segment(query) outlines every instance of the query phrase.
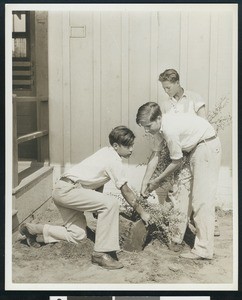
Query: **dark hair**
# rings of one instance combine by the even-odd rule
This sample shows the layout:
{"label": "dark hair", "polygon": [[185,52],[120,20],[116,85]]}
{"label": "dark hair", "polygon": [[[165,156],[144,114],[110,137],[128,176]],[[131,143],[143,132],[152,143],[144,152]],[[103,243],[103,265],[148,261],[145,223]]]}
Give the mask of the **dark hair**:
{"label": "dark hair", "polygon": [[136,122],[138,125],[142,124],[142,121],[146,121],[147,119],[152,122],[153,120],[154,122],[157,118],[157,117],[162,115],[160,107],[157,103],[153,102],[148,102],[144,104],[138,109],[138,111],[136,117]]}
{"label": "dark hair", "polygon": [[113,129],[112,130],[109,135],[109,141],[112,146],[115,142],[116,143],[123,146],[130,146],[133,144],[135,137],[134,133],[127,127],[125,126],[119,125],[121,126],[118,126]]}
{"label": "dark hair", "polygon": [[168,81],[174,83],[178,81],[179,81],[179,75],[177,71],[173,69],[168,69],[164,71],[164,72],[159,75],[159,81],[161,82]]}

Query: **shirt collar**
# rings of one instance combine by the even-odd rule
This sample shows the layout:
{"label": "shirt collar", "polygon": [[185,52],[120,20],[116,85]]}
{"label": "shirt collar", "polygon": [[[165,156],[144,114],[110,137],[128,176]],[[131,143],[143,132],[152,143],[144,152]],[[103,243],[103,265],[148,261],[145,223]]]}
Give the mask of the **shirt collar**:
{"label": "shirt collar", "polygon": [[[187,92],[185,89],[182,96],[179,100],[180,100],[184,97],[187,97]],[[174,97],[169,97],[170,101],[174,102],[178,102],[177,101]]]}

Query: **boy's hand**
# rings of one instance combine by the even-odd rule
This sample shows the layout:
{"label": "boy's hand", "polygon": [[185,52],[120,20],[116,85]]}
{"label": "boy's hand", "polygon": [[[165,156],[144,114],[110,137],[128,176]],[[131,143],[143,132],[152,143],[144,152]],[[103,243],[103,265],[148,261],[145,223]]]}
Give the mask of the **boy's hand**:
{"label": "boy's hand", "polygon": [[150,180],[148,184],[147,191],[148,193],[152,192],[152,191],[157,189],[159,186],[159,180],[155,179],[154,180]]}
{"label": "boy's hand", "polygon": [[140,195],[144,198],[148,198],[149,197],[149,193],[148,188],[143,192],[141,191]]}
{"label": "boy's hand", "polygon": [[145,185],[141,187],[140,195],[145,198],[148,198],[149,196],[148,185]]}

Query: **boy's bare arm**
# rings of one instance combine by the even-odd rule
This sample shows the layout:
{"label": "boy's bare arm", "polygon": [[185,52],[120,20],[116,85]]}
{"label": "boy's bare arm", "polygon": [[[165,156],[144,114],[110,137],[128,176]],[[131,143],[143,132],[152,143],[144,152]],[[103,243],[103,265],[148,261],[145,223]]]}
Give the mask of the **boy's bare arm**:
{"label": "boy's bare arm", "polygon": [[161,181],[165,179],[168,176],[175,171],[180,167],[182,162],[182,157],[181,159],[173,160],[172,161],[167,167],[158,177],[153,180],[149,181],[148,186],[148,191],[146,192],[150,192],[154,190],[159,187],[160,181]]}
{"label": "boy's bare arm", "polygon": [[145,197],[146,196],[145,192],[147,188],[149,181],[153,174],[158,164],[159,157],[160,151],[153,151],[150,157],[149,161],[147,165],[146,171],[142,182],[141,191],[141,195]]}
{"label": "boy's bare arm", "polygon": [[141,205],[137,203],[137,198],[133,191],[128,187],[127,183],[125,183],[121,188],[121,192],[126,201],[129,203],[140,216],[145,223],[149,223],[148,222],[150,219],[150,215],[146,212],[144,210]]}

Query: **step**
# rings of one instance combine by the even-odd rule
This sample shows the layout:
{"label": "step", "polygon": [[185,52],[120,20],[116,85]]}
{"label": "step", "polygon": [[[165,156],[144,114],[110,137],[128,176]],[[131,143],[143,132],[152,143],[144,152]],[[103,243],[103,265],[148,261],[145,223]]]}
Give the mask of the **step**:
{"label": "step", "polygon": [[45,166],[22,180],[19,185],[12,190],[12,195],[13,199],[12,203],[12,227],[13,231],[24,221],[32,216],[36,210],[37,210],[46,202],[51,199],[52,195],[53,181],[53,167]]}

